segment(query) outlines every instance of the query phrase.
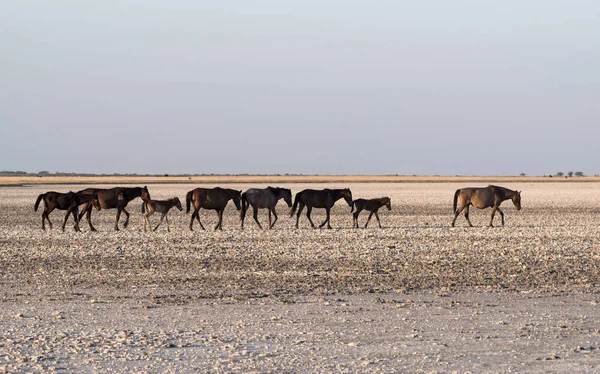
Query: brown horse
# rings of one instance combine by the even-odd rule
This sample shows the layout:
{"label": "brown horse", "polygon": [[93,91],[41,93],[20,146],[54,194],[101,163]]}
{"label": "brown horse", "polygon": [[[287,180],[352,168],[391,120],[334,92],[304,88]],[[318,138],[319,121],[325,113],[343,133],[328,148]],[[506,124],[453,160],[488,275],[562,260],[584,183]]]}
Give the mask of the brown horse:
{"label": "brown horse", "polygon": [[469,206],[472,205],[479,209],[484,209],[488,207],[493,207],[489,226],[493,228],[493,221],[496,210],[500,213],[502,221],[502,225],[504,225],[504,214],[499,207],[502,202],[506,200],[511,199],[517,210],[521,210],[521,191],[515,191],[502,187],[490,185],[488,187],[480,188],[465,188],[456,190],[454,197],[453,207],[455,216],[452,222],[452,227],[455,227],[455,222],[460,213],[465,209],[465,217],[471,228],[473,226],[469,218]]}
{"label": "brown horse", "polygon": [[[244,227],[244,221],[247,210],[250,204],[253,209],[253,217],[261,230],[262,227],[257,217],[258,209],[263,208],[268,208],[269,225],[269,229],[272,229],[278,219],[275,209],[278,200],[283,198],[290,208],[292,205],[292,195],[290,189],[280,188],[268,187],[265,189],[250,189],[243,193],[241,197],[241,203],[242,207],[240,215],[242,230]],[[274,214],[275,219],[271,224],[271,214]]]}
{"label": "brown horse", "polygon": [[216,210],[218,215],[219,220],[213,230],[222,229],[222,219],[225,208],[229,200],[233,200],[237,210],[241,210],[241,190],[225,189],[218,187],[210,189],[197,188],[187,193],[186,198],[186,213],[189,213],[191,204],[194,206],[194,211],[191,218],[190,225],[190,230],[193,230],[193,226],[194,218],[196,218],[201,228],[205,230],[199,218],[199,211],[201,207],[208,210]]}
{"label": "brown horse", "polygon": [[381,197],[383,198],[368,199],[358,199],[353,201],[352,206],[351,213],[356,206],[356,210],[353,215],[354,227],[358,228],[358,218],[359,214],[362,210],[366,210],[370,212],[370,214],[364,227],[367,228],[369,222],[374,213],[380,228],[382,228],[378,215],[378,211],[380,207],[386,206],[391,211],[391,201],[389,197]]}
{"label": "brown horse", "polygon": [[49,191],[37,197],[34,207],[34,211],[38,210],[39,205],[42,200],[44,201],[44,210],[42,214],[42,229],[45,230],[45,220],[47,220],[51,230],[52,228],[52,223],[49,218],[49,214],[55,209],[66,210],[66,212],[62,227],[62,231],[64,232],[69,215],[72,214],[74,221],[74,228],[76,232],[81,231],[79,226],[78,211],[78,206],[85,203],[92,202],[93,206],[99,209],[98,197],[97,194],[80,194],[70,191],[67,193],[62,193],[51,191]]}
{"label": "brown horse", "polygon": [[[129,214],[125,208],[130,201],[140,196],[145,201],[150,200],[150,195],[146,186],[142,187],[118,187],[107,189],[88,188],[78,192],[78,194],[90,194],[97,193],[99,205],[101,209],[117,209],[117,212],[114,229],[119,232],[118,223],[120,218],[121,212],[124,212],[126,216],[126,220],[123,225],[123,229],[128,226],[129,218]],[[92,231],[97,231],[92,224],[91,219],[91,205],[85,204],[79,215],[79,219],[80,221],[85,211],[87,220]]]}
{"label": "brown horse", "polygon": [[327,223],[327,228],[331,229],[330,222],[330,211],[337,200],[344,198],[348,205],[352,206],[352,195],[350,189],[330,189],[318,190],[306,189],[296,194],[294,204],[289,217],[293,216],[298,206],[299,206],[297,215],[296,228],[298,228],[299,218],[305,205],[307,208],[307,217],[312,227],[315,228],[310,216],[312,208],[326,208],[326,220],[318,227],[321,228]]}
{"label": "brown horse", "polygon": [[183,209],[181,203],[177,196],[167,200],[147,200],[142,203],[142,213],[144,213],[144,207],[147,212],[144,217],[145,218],[144,227],[144,231],[146,231],[147,224],[150,225],[148,217],[157,212],[162,214],[161,218],[159,222],[153,230],[156,231],[158,227],[162,224],[163,220],[166,220],[167,226],[167,231],[170,232],[169,222],[167,215],[169,211],[172,207],[177,207],[181,212]]}

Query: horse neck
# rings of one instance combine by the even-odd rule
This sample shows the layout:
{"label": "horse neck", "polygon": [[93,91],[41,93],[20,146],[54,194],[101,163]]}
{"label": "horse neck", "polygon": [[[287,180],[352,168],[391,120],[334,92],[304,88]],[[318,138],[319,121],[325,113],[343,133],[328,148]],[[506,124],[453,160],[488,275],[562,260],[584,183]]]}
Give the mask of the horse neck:
{"label": "horse neck", "polygon": [[335,200],[336,201],[342,198],[343,196],[343,190],[339,189],[332,189],[334,190],[330,190]]}
{"label": "horse neck", "polygon": [[226,191],[226,197],[227,195],[228,199],[234,199],[236,196],[238,191],[233,189],[224,189],[225,193]]}
{"label": "horse neck", "polygon": [[502,187],[498,188],[497,186],[498,191],[500,194],[502,199],[505,200],[511,199],[515,196],[516,192],[512,190]]}

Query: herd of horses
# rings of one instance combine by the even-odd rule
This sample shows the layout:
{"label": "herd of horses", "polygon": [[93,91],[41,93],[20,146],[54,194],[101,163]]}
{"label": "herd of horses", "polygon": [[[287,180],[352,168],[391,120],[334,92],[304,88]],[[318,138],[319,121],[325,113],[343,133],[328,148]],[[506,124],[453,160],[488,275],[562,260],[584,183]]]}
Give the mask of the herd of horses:
{"label": "herd of horses", "polygon": [[[300,217],[304,208],[311,227],[316,228],[310,216],[313,208],[325,209],[326,219],[318,226],[330,228],[330,211],[338,200],[344,199],[353,214],[353,227],[358,228],[358,216],[362,210],[370,211],[369,216],[364,227],[366,227],[374,214],[381,229],[382,226],[377,211],[384,206],[391,211],[391,201],[389,197],[353,200],[351,189],[325,189],[321,190],[307,189],[297,192],[292,205],[292,193],[290,189],[274,187],[268,187],[263,189],[253,188],[246,191],[217,187],[215,188],[195,188],[186,194],[186,214],[194,207],[189,227],[192,232],[195,218],[201,228],[205,229],[200,219],[199,213],[200,209],[215,210],[218,215],[218,222],[213,229],[222,230],[223,213],[229,201],[232,200],[240,214],[241,226],[243,230],[246,213],[251,205],[253,212],[253,217],[257,225],[262,229],[258,216],[259,209],[268,209],[269,229],[273,228],[278,219],[275,207],[281,198],[291,208],[290,217],[296,214],[296,228],[298,228]],[[183,210],[180,200],[176,197],[166,200],[152,200],[148,188],[144,187],[116,187],[107,189],[89,188],[76,192],[63,193],[51,191],[38,195],[33,210],[38,211],[39,204],[44,201],[44,210],[42,214],[42,229],[45,230],[45,220],[53,228],[48,215],[55,209],[66,210],[62,228],[63,232],[67,221],[71,214],[75,222],[74,227],[75,231],[80,231],[79,222],[85,215],[91,231],[97,231],[91,220],[92,210],[117,209],[114,229],[118,231],[121,213],[125,214],[124,229],[128,226],[130,214],[126,209],[129,202],[138,197],[142,199],[142,212],[144,216],[144,232],[149,221],[149,217],[156,212],[161,214],[161,218],[154,231],[165,221],[170,232],[167,214],[174,207]],[[454,218],[451,225],[454,227],[457,218],[463,211],[469,226],[473,226],[469,218],[469,207],[473,206],[479,209],[492,208],[489,227],[493,227],[493,222],[496,211],[500,213],[502,225],[504,225],[504,214],[500,208],[501,202],[511,199],[517,210],[521,209],[520,191],[515,191],[502,187],[491,185],[483,188],[465,188],[456,190],[453,202]]]}

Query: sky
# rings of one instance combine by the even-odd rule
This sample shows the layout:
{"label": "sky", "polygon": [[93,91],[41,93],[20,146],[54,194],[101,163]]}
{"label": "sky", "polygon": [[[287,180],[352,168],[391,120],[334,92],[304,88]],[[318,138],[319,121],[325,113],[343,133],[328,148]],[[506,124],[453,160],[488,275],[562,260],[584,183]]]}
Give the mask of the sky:
{"label": "sky", "polygon": [[600,1],[481,1],[322,1],[238,0],[40,1],[0,1],[0,170],[100,173],[332,174],[469,175],[543,175],[570,170],[599,175],[600,95]]}

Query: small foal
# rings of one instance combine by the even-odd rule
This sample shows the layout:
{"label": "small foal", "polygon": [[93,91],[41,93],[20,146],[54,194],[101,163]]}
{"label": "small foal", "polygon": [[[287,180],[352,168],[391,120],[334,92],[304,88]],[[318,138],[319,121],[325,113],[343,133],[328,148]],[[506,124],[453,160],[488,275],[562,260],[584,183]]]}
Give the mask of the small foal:
{"label": "small foal", "polygon": [[365,225],[365,229],[374,213],[376,217],[380,228],[382,228],[378,214],[378,209],[385,205],[391,211],[391,201],[389,197],[382,197],[384,198],[369,199],[371,200],[363,199],[358,199],[353,201],[352,206],[351,213],[356,206],[356,210],[353,215],[354,225],[355,228],[358,228],[358,215],[362,210],[366,210],[371,212]]}
{"label": "small foal", "polygon": [[156,231],[158,227],[162,224],[163,220],[166,220],[167,224],[167,231],[170,232],[169,222],[167,215],[170,209],[175,206],[181,211],[183,210],[180,200],[176,197],[166,200],[149,200],[144,202],[142,208],[145,206],[147,212],[144,217],[145,218],[144,227],[144,231],[146,231],[147,224],[150,225],[148,217],[152,215],[155,211],[162,214],[160,221],[156,226],[153,231]]}

